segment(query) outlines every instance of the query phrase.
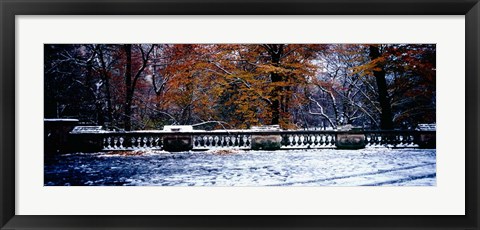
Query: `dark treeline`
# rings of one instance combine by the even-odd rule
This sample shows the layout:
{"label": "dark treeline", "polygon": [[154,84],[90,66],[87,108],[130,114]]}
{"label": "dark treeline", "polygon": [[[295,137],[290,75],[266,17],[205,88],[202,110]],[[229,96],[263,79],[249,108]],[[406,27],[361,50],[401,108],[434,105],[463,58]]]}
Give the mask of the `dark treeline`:
{"label": "dark treeline", "polygon": [[436,100],[436,46],[432,44],[335,44],[328,45],[290,44],[80,44],[45,44],[44,76],[45,100],[44,104],[45,118],[77,118],[84,122],[118,130],[160,129],[165,125],[204,124],[203,128],[248,128],[254,125],[278,124],[283,128],[334,128],[348,124],[373,129],[410,129],[421,123],[435,123]]}

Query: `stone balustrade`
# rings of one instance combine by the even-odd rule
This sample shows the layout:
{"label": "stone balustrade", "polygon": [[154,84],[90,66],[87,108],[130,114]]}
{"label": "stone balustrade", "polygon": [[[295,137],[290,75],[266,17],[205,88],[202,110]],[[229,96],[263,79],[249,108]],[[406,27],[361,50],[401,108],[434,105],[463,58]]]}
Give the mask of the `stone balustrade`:
{"label": "stone balustrade", "polygon": [[[350,131],[288,130],[266,131],[237,130],[233,131],[199,131],[177,132],[173,134],[179,138],[191,138],[191,150],[205,150],[219,148],[252,149],[252,136],[281,136],[281,149],[298,149],[321,148],[337,148],[338,137],[341,136],[356,135],[354,136],[364,135],[364,143],[366,147],[381,147],[383,146],[395,148],[415,148],[422,147],[422,141],[426,135],[430,136],[428,146],[432,148],[431,141],[435,139],[435,131],[396,130],[394,131]],[[112,132],[106,131],[97,133],[70,133],[69,138],[70,143],[74,146],[84,146],[82,143],[88,142],[91,147],[91,151],[114,150],[136,150],[143,149],[164,150],[164,137],[172,135],[172,132],[164,131],[143,131],[121,132]]]}

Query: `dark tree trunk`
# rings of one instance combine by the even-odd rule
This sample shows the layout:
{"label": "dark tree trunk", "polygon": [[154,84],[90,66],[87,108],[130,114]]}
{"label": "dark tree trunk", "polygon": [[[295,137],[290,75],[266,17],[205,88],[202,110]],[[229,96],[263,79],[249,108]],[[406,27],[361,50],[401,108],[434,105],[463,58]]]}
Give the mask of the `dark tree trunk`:
{"label": "dark tree trunk", "polygon": [[109,125],[106,127],[108,128],[112,126],[113,126],[113,115],[111,103],[110,81],[109,77],[107,73],[107,69],[106,64],[104,59],[104,55],[101,47],[98,48],[99,51],[100,59],[102,67],[102,75],[103,81],[105,82],[106,104],[107,102],[107,118],[109,122]]}
{"label": "dark tree trunk", "polygon": [[[381,107],[381,113],[380,128],[385,130],[389,130],[393,129],[392,113],[391,109],[390,100],[387,89],[387,85],[385,77],[386,73],[383,66],[377,66],[381,70],[377,71],[372,71],[375,77],[378,90],[380,107]],[[380,57],[380,52],[378,46],[371,45],[369,46],[370,52],[370,57],[372,61]]]}
{"label": "dark tree trunk", "polygon": [[[272,103],[270,107],[272,112],[272,116],[271,125],[275,125],[279,124],[280,118],[280,101],[281,103],[280,92],[282,88],[283,87],[275,86],[272,92]],[[280,61],[283,51],[283,45],[277,45],[270,45],[271,49],[269,51],[271,58],[273,67],[274,66],[279,66]],[[283,78],[280,74],[276,73],[271,73],[271,80],[273,84],[275,84],[282,81]]]}
{"label": "dark tree trunk", "polygon": [[[280,116],[280,102],[279,95],[280,87],[276,86],[272,92],[272,102],[271,106],[272,116],[271,124],[274,125],[279,124]],[[280,82],[281,80],[281,76],[280,78],[279,74],[273,73],[271,75],[271,79],[272,83]]]}
{"label": "dark tree trunk", "polygon": [[124,127],[126,131],[130,131],[131,129],[131,106],[133,97],[132,78],[132,68],[131,49],[132,45],[127,43],[124,47],[126,55],[126,67],[125,74],[126,96],[125,106],[124,123]]}

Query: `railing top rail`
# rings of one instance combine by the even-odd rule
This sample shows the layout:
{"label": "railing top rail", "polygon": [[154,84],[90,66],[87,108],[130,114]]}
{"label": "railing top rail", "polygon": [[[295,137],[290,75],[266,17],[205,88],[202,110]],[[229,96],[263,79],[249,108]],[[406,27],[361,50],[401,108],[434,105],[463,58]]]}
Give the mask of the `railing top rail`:
{"label": "railing top rail", "polygon": [[295,134],[362,134],[423,134],[436,133],[436,131],[429,131],[407,130],[351,130],[347,131],[337,130],[269,130],[267,131],[263,130],[259,131],[255,130],[240,130],[228,131],[224,130],[218,131],[198,131],[178,132],[164,131],[160,130],[150,131],[147,130],[143,131],[114,131],[75,133],[70,134],[77,135],[90,135],[113,136],[127,136],[150,135],[217,135],[242,135],[246,134],[267,135]]}

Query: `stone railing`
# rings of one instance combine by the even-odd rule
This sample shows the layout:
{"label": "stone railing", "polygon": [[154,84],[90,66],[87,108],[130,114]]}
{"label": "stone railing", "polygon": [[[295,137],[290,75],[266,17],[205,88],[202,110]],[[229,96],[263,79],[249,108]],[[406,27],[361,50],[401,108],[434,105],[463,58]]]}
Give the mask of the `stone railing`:
{"label": "stone railing", "polygon": [[281,136],[281,149],[335,148],[337,145],[337,138],[341,135],[364,136],[364,145],[367,147],[378,147],[383,146],[400,148],[421,147],[426,141],[435,142],[435,131],[416,131],[406,130],[384,131],[295,131],[288,130],[274,131],[267,131],[238,130],[234,131],[198,131],[184,132],[150,131],[116,132],[82,133],[72,133],[69,135],[70,151],[91,151],[114,150],[128,150],[149,149],[160,150],[164,149],[164,141],[168,137],[175,136],[175,138],[188,139],[193,150],[203,150],[221,148],[250,149],[252,142],[252,136],[273,135],[277,135]]}

